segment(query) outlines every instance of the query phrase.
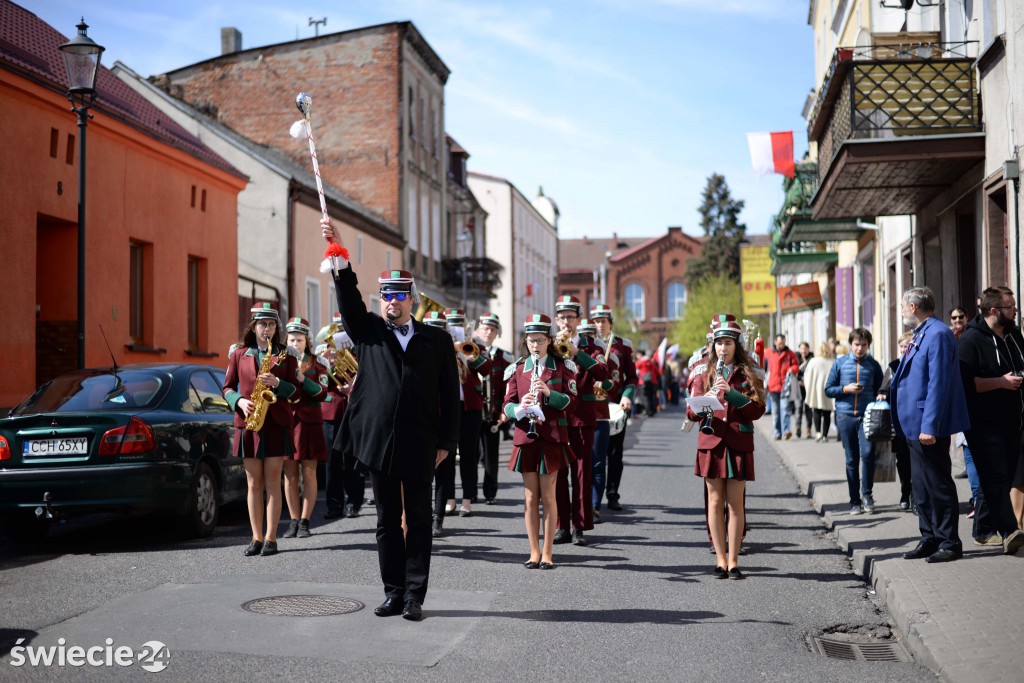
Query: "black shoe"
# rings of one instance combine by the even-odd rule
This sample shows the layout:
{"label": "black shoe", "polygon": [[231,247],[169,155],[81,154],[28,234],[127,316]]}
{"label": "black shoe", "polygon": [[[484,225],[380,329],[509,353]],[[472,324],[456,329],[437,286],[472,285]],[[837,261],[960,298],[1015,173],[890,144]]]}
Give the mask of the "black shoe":
{"label": "black shoe", "polygon": [[443,534],[443,530],[441,522],[439,520],[435,520],[432,525],[432,529],[431,531],[432,537],[441,537]]}
{"label": "black shoe", "polygon": [[307,538],[311,536],[310,527],[309,529],[310,520],[306,519],[300,519],[298,522],[297,537],[302,538]]}
{"label": "black shoe", "polygon": [[282,534],[282,537],[287,538],[295,538],[297,534],[299,526],[299,520],[295,519],[290,520],[288,529]]}
{"label": "black shoe", "polygon": [[566,529],[557,529],[554,536],[553,540],[553,544],[562,544],[571,542],[572,538],[570,532]]}
{"label": "black shoe", "polygon": [[962,551],[960,551],[949,549],[940,549],[935,552],[926,558],[926,562],[931,563],[941,563],[954,561],[962,558],[963,555]]}
{"label": "black shoe", "polygon": [[263,547],[263,543],[257,540],[253,540],[247,547],[244,552],[244,556],[249,557],[254,556],[259,554]]}
{"label": "black shoe", "polygon": [[929,557],[936,552],[937,546],[923,542],[919,542],[917,546],[912,550],[903,555],[904,559],[921,559]]}
{"label": "black shoe", "polygon": [[401,600],[396,597],[387,597],[383,603],[374,609],[374,614],[379,617],[395,616],[401,614],[403,610]]}
{"label": "black shoe", "polygon": [[539,562],[531,561],[533,560],[528,560],[524,562],[524,566],[528,569],[537,569],[539,566]]}
{"label": "black shoe", "polygon": [[900,497],[899,508],[903,511],[909,511],[911,506],[910,500],[911,498],[910,494],[908,494]]}
{"label": "black shoe", "polygon": [[346,515],[342,508],[333,508],[329,507],[322,517],[327,520],[342,518]]}
{"label": "black shoe", "polygon": [[543,561],[539,564],[539,568],[542,570],[547,570],[554,569],[555,567],[554,563],[544,562]]}
{"label": "black shoe", "polygon": [[496,502],[495,498],[487,498],[485,502],[486,502],[486,505],[492,505],[496,504]]}
{"label": "black shoe", "polygon": [[734,580],[741,580],[745,578],[737,566],[728,570],[728,578]]}
{"label": "black shoe", "polygon": [[714,578],[719,579],[728,579],[728,574],[726,569],[720,566],[716,566],[713,573]]}
{"label": "black shoe", "polygon": [[269,540],[264,542],[263,547],[260,553],[261,556],[269,556],[274,555],[278,553],[278,546],[276,540]]}
{"label": "black shoe", "polygon": [[621,505],[619,504],[618,500],[610,500],[609,498],[607,505],[608,508],[613,511],[622,511],[623,509]]}
{"label": "black shoe", "polygon": [[345,516],[350,517],[357,517],[359,514],[359,512],[355,505],[350,503],[346,505],[345,510]]}
{"label": "black shoe", "polygon": [[600,524],[603,522],[602,521],[599,510],[594,510],[593,513],[593,522],[596,526],[596,524]]}
{"label": "black shoe", "polygon": [[402,613],[402,617],[407,620],[414,621],[419,621],[423,619],[422,604],[414,600],[406,600]]}
{"label": "black shoe", "polygon": [[575,530],[572,535],[572,544],[580,546],[585,546],[588,544],[585,538],[582,530]]}

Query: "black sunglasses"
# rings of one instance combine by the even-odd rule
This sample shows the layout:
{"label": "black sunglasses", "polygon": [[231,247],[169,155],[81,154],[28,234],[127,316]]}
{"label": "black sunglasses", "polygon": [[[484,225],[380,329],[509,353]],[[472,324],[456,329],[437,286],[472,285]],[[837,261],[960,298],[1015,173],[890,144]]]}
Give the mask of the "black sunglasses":
{"label": "black sunglasses", "polygon": [[388,302],[393,300],[404,301],[411,295],[405,292],[381,292],[380,295],[381,300]]}
{"label": "black sunglasses", "polygon": [[964,315],[951,315],[950,318],[952,320],[961,320],[966,318],[966,316]]}

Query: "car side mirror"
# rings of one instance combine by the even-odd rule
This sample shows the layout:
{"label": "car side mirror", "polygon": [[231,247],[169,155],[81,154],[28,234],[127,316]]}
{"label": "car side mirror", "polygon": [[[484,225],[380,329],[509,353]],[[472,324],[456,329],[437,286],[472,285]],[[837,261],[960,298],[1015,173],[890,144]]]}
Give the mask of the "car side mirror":
{"label": "car side mirror", "polygon": [[230,408],[227,401],[221,397],[209,396],[202,400],[202,407],[206,410],[220,412],[230,412]]}

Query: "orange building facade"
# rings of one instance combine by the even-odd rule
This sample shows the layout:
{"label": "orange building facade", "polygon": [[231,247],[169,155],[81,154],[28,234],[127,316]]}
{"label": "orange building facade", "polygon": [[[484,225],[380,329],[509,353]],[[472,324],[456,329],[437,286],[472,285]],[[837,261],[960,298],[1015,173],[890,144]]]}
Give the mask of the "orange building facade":
{"label": "orange building facade", "polygon": [[[152,361],[226,363],[226,349],[237,337],[237,194],[247,185],[244,177],[182,130],[152,117],[151,107],[103,69],[87,135],[86,292],[85,357],[87,367],[111,365],[104,333],[118,364]],[[78,128],[64,93],[63,66],[57,46],[66,39],[30,13],[4,3],[2,38],[23,50],[19,56],[0,50],[0,106],[5,124],[0,127],[0,239],[4,256],[0,286],[7,296],[5,333],[0,336],[0,355],[9,360],[0,392],[0,406],[15,406],[40,383],[75,367],[77,350],[77,284]]]}

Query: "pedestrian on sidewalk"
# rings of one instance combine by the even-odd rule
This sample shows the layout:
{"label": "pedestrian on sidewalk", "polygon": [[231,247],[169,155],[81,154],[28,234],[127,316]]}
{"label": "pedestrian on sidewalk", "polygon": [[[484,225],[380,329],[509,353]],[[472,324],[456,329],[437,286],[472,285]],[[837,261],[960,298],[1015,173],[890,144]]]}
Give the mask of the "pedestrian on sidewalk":
{"label": "pedestrian on sidewalk", "polygon": [[[377,513],[376,535],[380,573],[387,599],[373,611],[380,618],[400,614],[410,622],[423,619],[422,605],[428,588],[432,541],[431,486],[435,469],[457,448],[460,430],[459,376],[451,337],[446,331],[429,327],[412,318],[412,308],[418,297],[410,272],[391,268],[379,273],[379,314],[369,312],[350,263],[339,257],[340,269],[332,275],[341,315],[359,361],[359,375],[333,448],[352,454],[370,473]],[[337,238],[328,218],[321,221],[323,236],[331,243]],[[403,511],[407,530],[403,533]]]}
{"label": "pedestrian on sidewalk", "polygon": [[[571,466],[576,457],[570,446],[566,415],[574,408],[577,400],[576,367],[572,360],[560,358],[551,333],[551,317],[541,314],[528,315],[523,326],[524,337],[519,348],[520,358],[507,368],[504,376],[507,386],[503,407],[506,416],[515,422],[513,446],[508,469],[522,475],[525,492],[525,525],[531,554],[523,566],[529,569],[554,569],[552,551],[557,522],[557,477],[560,470]],[[541,501],[544,509],[544,542],[541,548],[539,534]]]}
{"label": "pedestrian on sidewalk", "polygon": [[882,377],[881,366],[868,352],[872,339],[871,332],[864,328],[855,328],[849,335],[851,352],[836,361],[827,379],[825,389],[826,394],[835,400],[836,425],[845,450],[846,462],[846,475],[850,499],[850,514],[874,513],[873,486],[875,467],[875,444],[867,439],[863,431],[863,421],[867,405],[878,393]]}
{"label": "pedestrian on sidewalk", "polygon": [[1016,303],[1012,290],[1004,286],[985,288],[981,298],[980,313],[968,323],[966,329],[959,337],[958,351],[971,428],[965,433],[978,475],[979,490],[975,498],[974,543],[981,545],[1001,545],[1005,554],[1015,554],[1024,542],[1024,533],[1018,527],[1010,499],[1010,488],[1015,473],[1024,434],[1024,394],[1021,387],[1024,374],[1024,339],[1014,322]]}
{"label": "pedestrian on sidewalk", "polygon": [[[713,345],[706,370],[694,382],[694,395],[715,396],[725,408],[714,412],[711,422],[711,433],[700,432],[694,474],[703,477],[708,496],[708,519],[716,555],[715,578],[744,579],[737,564],[745,526],[744,494],[746,482],[755,480],[753,422],[765,413],[765,392],[755,364],[750,360],[741,344],[743,329],[732,314],[719,314],[712,321]],[[704,416],[688,408],[687,415],[691,421],[700,422]],[[725,519],[725,506],[729,513],[728,526]]]}
{"label": "pedestrian on sidewalk", "polygon": [[949,450],[951,435],[971,429],[961,377],[956,338],[945,325],[934,317],[935,295],[929,287],[913,287],[903,292],[901,310],[904,324],[912,327],[913,337],[894,375],[891,387],[894,426],[897,434],[906,437],[911,455],[913,498],[918,511],[921,539],[916,547],[903,556],[907,559],[925,558],[931,563],[952,561],[962,557],[962,546],[957,530],[958,506],[956,487],[952,477]]}
{"label": "pedestrian on sidewalk", "polygon": [[783,391],[787,386],[789,375],[798,373],[799,363],[795,353],[786,346],[786,335],[780,334],[775,337],[774,348],[766,350],[765,366],[768,376],[768,392],[771,402],[771,410],[774,421],[774,435],[776,440],[792,438],[791,417],[786,404],[782,398]]}
{"label": "pedestrian on sidewalk", "polygon": [[[910,455],[905,436],[894,435],[891,448],[895,457],[897,471],[900,481],[901,495],[899,504],[900,510],[909,511],[912,505],[912,485]],[[890,362],[884,372],[882,382],[876,399],[889,402],[892,378],[913,336],[911,332],[904,332],[898,339],[898,353],[897,358]]]}
{"label": "pedestrian on sidewalk", "polygon": [[809,361],[804,372],[804,384],[807,392],[806,399],[807,404],[813,412],[815,437],[817,442],[827,442],[834,408],[834,400],[825,393],[825,385],[834,363],[833,354],[834,346],[828,342],[822,342],[819,346],[817,355]]}
{"label": "pedestrian on sidewalk", "polygon": [[795,432],[796,438],[801,438],[805,421],[806,423],[806,438],[812,438],[813,412],[806,402],[807,393],[804,378],[807,365],[814,356],[808,342],[801,342],[798,347],[798,358],[800,362],[796,378],[798,392],[793,393],[796,419]]}

